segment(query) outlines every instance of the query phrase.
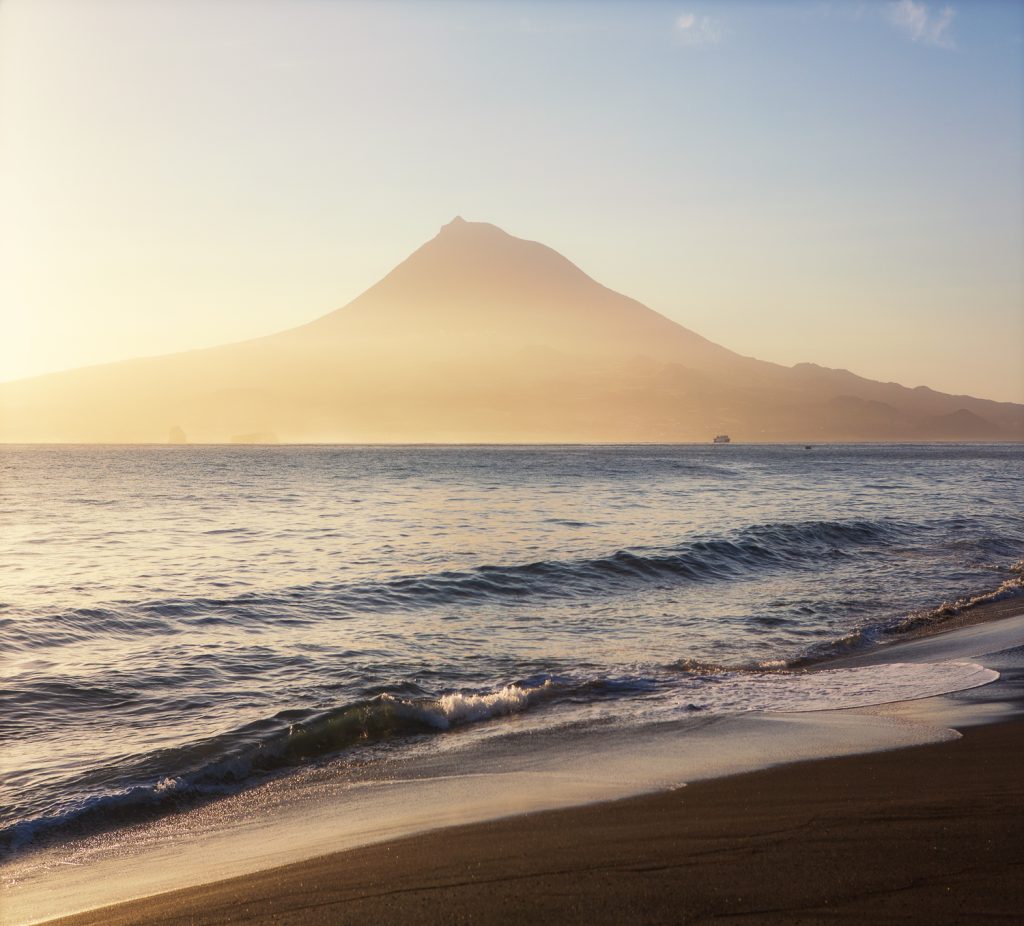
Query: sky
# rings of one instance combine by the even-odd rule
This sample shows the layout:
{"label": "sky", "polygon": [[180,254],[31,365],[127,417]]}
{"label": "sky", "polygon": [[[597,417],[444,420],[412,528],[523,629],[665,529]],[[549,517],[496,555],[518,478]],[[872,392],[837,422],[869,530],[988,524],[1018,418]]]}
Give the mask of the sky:
{"label": "sky", "polygon": [[1004,400],[1024,401],[1024,3],[901,2],[410,2],[322,0],[0,0],[0,380],[235,341],[293,327],[345,305],[458,214],[546,243],[601,281],[734,351],[785,364],[810,361],[879,379]]}

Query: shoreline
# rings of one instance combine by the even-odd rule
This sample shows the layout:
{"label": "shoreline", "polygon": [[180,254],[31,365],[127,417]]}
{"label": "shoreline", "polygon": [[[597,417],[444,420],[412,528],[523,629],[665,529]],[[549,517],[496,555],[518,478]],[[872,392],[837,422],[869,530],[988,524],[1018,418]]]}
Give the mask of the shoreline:
{"label": "shoreline", "polygon": [[[840,758],[803,757],[767,759],[758,766],[737,767],[737,772],[711,777],[697,775],[686,778],[690,783],[680,789],[648,789],[640,796],[620,796],[519,811],[479,818],[485,822],[464,821],[446,822],[440,817],[437,824],[403,832],[384,830],[383,842],[365,838],[359,843],[334,842],[342,851],[330,850],[285,864],[272,862],[245,873],[158,893],[150,891],[146,896],[109,906],[99,905],[61,919],[48,919],[44,922],[75,924],[148,921],[159,922],[232,922],[216,913],[218,898],[230,897],[229,905],[232,909],[240,903],[248,904],[247,921],[258,921],[263,914],[252,904],[273,912],[274,922],[288,922],[294,911],[287,905],[308,890],[311,877],[317,882],[313,892],[322,898],[314,902],[334,911],[330,922],[346,922],[344,910],[359,908],[360,899],[372,885],[380,885],[380,876],[374,873],[374,865],[382,865],[396,852],[405,860],[399,874],[409,886],[400,889],[412,895],[447,893],[452,896],[438,907],[437,921],[451,921],[462,916],[455,897],[466,885],[455,891],[416,881],[421,875],[425,878],[431,869],[418,869],[415,859],[433,858],[453,872],[463,865],[468,873],[476,872],[484,863],[465,854],[460,847],[464,841],[475,844],[486,837],[499,845],[518,844],[531,846],[526,856],[565,858],[569,850],[589,856],[595,851],[587,827],[606,827],[611,841],[620,847],[623,860],[647,852],[647,837],[629,822],[631,811],[622,808],[651,804],[646,812],[655,822],[663,816],[683,837],[691,823],[672,810],[679,795],[684,795],[683,803],[692,808],[690,797],[714,792],[720,802],[701,811],[708,826],[739,825],[722,816],[724,803],[743,801],[757,814],[773,820],[773,825],[778,832],[791,831],[784,816],[798,817],[802,813],[794,797],[783,814],[777,806],[781,796],[803,794],[817,807],[816,816],[839,816],[835,826],[853,825],[843,816],[846,797],[834,797],[857,793],[856,773],[834,770],[891,768],[887,773],[870,772],[876,780],[879,774],[901,776],[905,783],[904,792],[861,794],[867,808],[897,805],[904,798],[912,800],[915,778],[934,778],[935,762],[927,750],[937,750],[944,764],[957,768],[968,761],[956,753],[966,742],[965,753],[970,753],[992,777],[990,785],[979,791],[976,779],[967,790],[934,779],[921,793],[921,798],[940,797],[949,805],[942,827],[961,817],[968,818],[979,809],[996,811],[994,794],[1004,794],[1004,824],[1019,837],[1024,837],[1024,799],[1016,782],[1020,777],[1011,757],[1024,751],[1024,719],[1018,719],[1020,695],[1014,692],[1011,681],[1009,695],[998,682],[975,690],[969,695],[938,696],[920,701],[908,701],[871,708],[855,708],[838,712],[852,719],[852,715],[873,714],[917,726],[945,727],[954,740],[926,745],[876,745],[858,753],[832,753]],[[925,637],[915,632],[910,637],[872,648],[870,655],[882,663],[903,650],[912,658],[934,658],[936,648],[944,650],[959,642],[976,653],[994,651],[984,647],[1001,638],[999,629],[1011,627],[1003,619],[1024,617],[1024,601],[1018,598],[984,603],[969,610],[969,623],[934,627]],[[511,873],[522,866],[524,857],[487,856],[494,883],[517,882]],[[540,916],[539,911],[523,912],[530,897],[507,886],[509,908],[520,911],[514,916]],[[618,909],[595,882],[586,891],[587,903],[603,909]],[[478,922],[503,922],[502,917],[480,905],[486,900],[486,891],[471,917]],[[860,884],[859,872],[870,860],[850,858],[841,863]],[[893,857],[889,869],[903,872],[912,880],[926,876]],[[678,869],[681,864],[666,858],[650,861],[655,868]],[[819,775],[838,776],[836,788],[815,783]],[[414,910],[396,906],[395,922],[404,917],[420,916]],[[996,812],[987,838],[1002,838]],[[335,881],[347,885],[343,899],[332,899]],[[902,845],[897,831],[881,836],[884,842]],[[531,868],[522,875],[524,885],[542,874]],[[837,658],[838,664],[860,662],[868,656]],[[742,872],[736,871],[724,876],[724,884],[736,880]],[[564,830],[565,842],[557,845],[549,840]],[[948,728],[970,728],[963,739]],[[803,839],[796,828],[783,842]],[[697,857],[684,863],[683,868],[703,865]],[[600,865],[616,870],[615,860],[605,858]],[[668,898],[677,888],[656,887],[656,895],[669,890]],[[586,879],[584,870],[570,865],[569,870]],[[557,917],[572,920],[571,912],[561,911]],[[758,838],[753,831],[736,840]],[[659,839],[673,841],[667,829]],[[641,916],[639,907],[633,911],[630,915]],[[941,835],[937,829],[927,839]],[[476,883],[476,873],[466,884]],[[767,803],[756,794],[768,795]],[[30,919],[11,922],[41,922]],[[542,840],[534,848],[532,839]],[[597,915],[591,909],[590,922]],[[877,819],[873,825],[885,827]],[[271,892],[267,885],[277,885]],[[969,768],[958,773],[969,774]],[[900,819],[913,819],[903,814]],[[505,864],[507,872],[499,870]],[[544,822],[557,819],[559,823]]]}
{"label": "shoreline", "polygon": [[846,917],[875,922],[888,917],[945,922],[1018,916],[1024,902],[1024,784],[1015,758],[1024,752],[1024,719],[970,728],[959,740],[877,753],[803,762],[694,783],[680,790],[433,831],[48,921],[56,926],[140,923],[374,923],[677,922],[756,917],[758,922],[816,922]]}

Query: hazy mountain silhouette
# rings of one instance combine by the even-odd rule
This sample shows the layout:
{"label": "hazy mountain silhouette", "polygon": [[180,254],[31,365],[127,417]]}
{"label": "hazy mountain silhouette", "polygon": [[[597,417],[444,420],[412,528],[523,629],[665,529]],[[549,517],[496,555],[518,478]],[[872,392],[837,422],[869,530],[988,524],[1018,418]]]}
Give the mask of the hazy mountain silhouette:
{"label": "hazy mountain silhouette", "polygon": [[863,379],[848,372],[801,363],[791,368],[744,357],[711,342],[629,298],[603,287],[558,253],[538,243],[515,238],[492,225],[455,219],[375,285],[346,306],[309,324],[268,337],[215,348],[91,367],[0,385],[0,439],[5,441],[164,442],[171,430],[193,442],[223,442],[270,434],[283,441],[704,441],[723,431],[740,440],[934,440],[1024,439],[1024,407]]}

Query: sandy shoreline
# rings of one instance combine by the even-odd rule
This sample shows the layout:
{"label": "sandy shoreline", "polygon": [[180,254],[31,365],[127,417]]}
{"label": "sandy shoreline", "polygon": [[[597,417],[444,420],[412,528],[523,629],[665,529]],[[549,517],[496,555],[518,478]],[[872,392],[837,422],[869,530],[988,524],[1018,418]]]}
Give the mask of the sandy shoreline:
{"label": "sandy shoreline", "polygon": [[[848,748],[818,755],[844,755],[692,782],[684,788],[572,807],[438,826],[411,836],[396,832],[384,842],[344,849],[336,836],[316,856],[286,864],[272,861],[258,869],[200,885],[194,874],[173,878],[168,886],[193,885],[106,907],[117,894],[72,906],[95,908],[51,923],[529,922],[548,919],[587,922],[674,922],[725,917],[811,921],[840,914],[861,920],[911,915],[937,922],[1018,915],[1024,895],[1024,783],[1018,760],[1024,753],[1020,655],[1024,616],[1019,599],[983,604],[964,623],[898,647],[883,646],[839,663],[945,659],[986,652],[1006,674],[998,683],[951,696],[863,709],[911,726],[956,727],[964,738],[861,755]],[[196,867],[204,846],[181,844],[178,860]],[[631,755],[653,760],[642,747]],[[844,713],[854,723],[862,710]],[[272,829],[259,838],[274,840]]]}
{"label": "sandy shoreline", "polygon": [[1024,720],[967,729],[962,740],[883,753],[814,761],[698,783],[676,791],[581,808],[548,812],[433,832],[86,913],[57,921],[66,925],[143,923],[366,923],[681,922],[711,919],[804,922],[844,920],[875,923],[897,917],[937,923],[1016,918],[1024,907],[1024,781],[1018,761],[1024,753]]}

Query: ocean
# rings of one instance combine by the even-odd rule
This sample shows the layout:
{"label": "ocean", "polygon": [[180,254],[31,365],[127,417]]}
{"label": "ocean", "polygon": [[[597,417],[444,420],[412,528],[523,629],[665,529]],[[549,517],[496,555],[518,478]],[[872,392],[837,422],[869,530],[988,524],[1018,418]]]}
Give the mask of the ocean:
{"label": "ocean", "polygon": [[796,712],[870,704],[967,688],[989,680],[979,666],[963,662],[817,673],[803,671],[834,655],[863,651],[944,620],[942,604],[1018,594],[1024,553],[1024,448],[1019,445],[732,445],[714,446],[341,447],[337,446],[7,446],[0,451],[0,631],[4,697],[0,846],[9,856],[210,804],[311,770],[341,777],[473,734],[499,752],[506,733],[528,752],[531,735],[553,730],[582,742],[597,724],[629,731],[677,717],[728,717],[756,711]]}

